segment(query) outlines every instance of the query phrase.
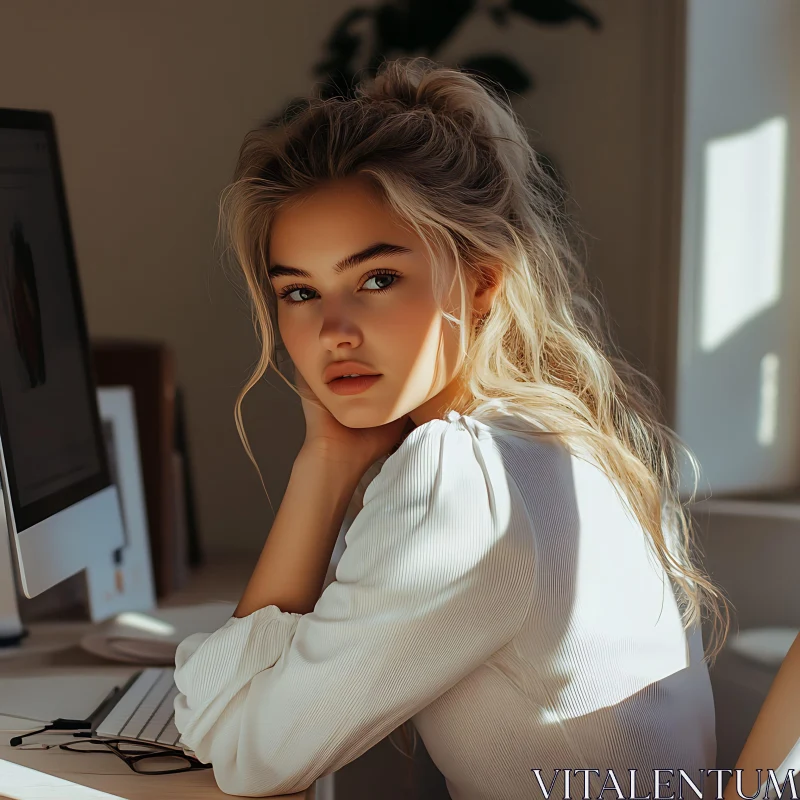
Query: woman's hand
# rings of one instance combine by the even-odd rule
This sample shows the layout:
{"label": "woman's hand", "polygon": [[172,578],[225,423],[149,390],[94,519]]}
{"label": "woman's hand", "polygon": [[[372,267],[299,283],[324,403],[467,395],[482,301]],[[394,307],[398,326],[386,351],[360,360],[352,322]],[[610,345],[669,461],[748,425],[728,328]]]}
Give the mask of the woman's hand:
{"label": "woman's hand", "polygon": [[295,367],[295,381],[300,394],[306,422],[306,433],[303,449],[313,451],[327,460],[350,467],[361,476],[375,461],[391,452],[415,426],[408,414],[384,425],[368,428],[350,428],[341,424],[321,403]]}

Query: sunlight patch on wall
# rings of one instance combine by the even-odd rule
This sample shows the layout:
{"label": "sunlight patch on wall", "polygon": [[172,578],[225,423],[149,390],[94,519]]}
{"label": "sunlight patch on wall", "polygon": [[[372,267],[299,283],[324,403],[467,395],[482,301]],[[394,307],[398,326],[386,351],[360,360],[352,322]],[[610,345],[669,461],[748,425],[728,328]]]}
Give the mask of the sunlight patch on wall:
{"label": "sunlight patch on wall", "polygon": [[705,352],[714,350],[752,319],[779,300],[781,293],[781,271],[788,127],[783,116],[762,123],[748,131],[707,142],[705,150],[705,182],[703,248],[701,259],[701,304],[700,345]]}
{"label": "sunlight patch on wall", "polygon": [[779,385],[779,357],[773,353],[768,353],[761,360],[760,400],[759,405],[757,439],[761,446],[770,446],[775,440],[778,407]]}

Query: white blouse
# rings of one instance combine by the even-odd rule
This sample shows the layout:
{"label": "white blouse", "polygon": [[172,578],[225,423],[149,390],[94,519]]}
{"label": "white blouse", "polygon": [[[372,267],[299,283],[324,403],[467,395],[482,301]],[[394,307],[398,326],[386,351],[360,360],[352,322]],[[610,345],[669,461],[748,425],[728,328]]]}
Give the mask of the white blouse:
{"label": "white blouse", "polygon": [[343,535],[346,545],[328,585],[310,614],[287,613],[272,604],[243,618],[232,618],[216,632],[191,635],[177,649],[175,721],[184,745],[212,767],[219,787],[227,793],[254,796],[296,792],[357,758],[410,718],[455,800],[524,800],[543,796],[535,769],[547,788],[555,777],[553,797],[564,797],[564,770],[571,771],[571,796],[582,797],[586,775],[595,798],[612,770],[628,798],[630,769],[637,769],[635,795],[654,792],[653,769],[681,769],[701,787],[701,769],[715,767],[714,705],[699,630],[684,634],[671,583],[648,547],[647,537],[604,473],[590,461],[570,454],[556,439],[509,432],[477,418],[453,412],[415,428],[383,465],[364,493],[363,505]]}

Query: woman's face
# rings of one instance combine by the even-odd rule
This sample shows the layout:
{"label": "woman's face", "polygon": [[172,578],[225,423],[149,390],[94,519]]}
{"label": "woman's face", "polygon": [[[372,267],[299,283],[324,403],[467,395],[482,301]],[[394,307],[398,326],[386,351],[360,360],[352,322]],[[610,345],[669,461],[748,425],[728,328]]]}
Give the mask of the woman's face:
{"label": "woman's face", "polygon": [[[440,315],[434,299],[431,267],[421,239],[391,216],[367,181],[359,176],[323,186],[294,207],[283,209],[275,218],[271,232],[269,255],[270,280],[278,298],[278,325],[285,346],[296,367],[313,392],[339,422],[350,428],[378,427],[409,413],[416,426],[443,415],[447,403],[460,389],[454,378],[459,366],[458,330]],[[325,370],[333,361],[353,360],[380,377],[360,394],[337,394],[326,381]],[[459,292],[455,285],[447,304],[447,311],[458,316]],[[379,247],[378,252],[368,259],[369,249]]]}

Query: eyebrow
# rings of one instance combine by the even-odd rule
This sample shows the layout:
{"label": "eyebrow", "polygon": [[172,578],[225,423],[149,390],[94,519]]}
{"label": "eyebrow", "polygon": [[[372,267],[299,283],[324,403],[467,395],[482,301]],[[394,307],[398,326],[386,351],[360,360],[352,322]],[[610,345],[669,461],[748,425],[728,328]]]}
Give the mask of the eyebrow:
{"label": "eyebrow", "polygon": [[[338,274],[354,268],[368,261],[385,256],[402,255],[412,253],[412,249],[402,246],[380,242],[373,244],[364,249],[341,260],[333,267],[333,273]],[[275,264],[268,268],[268,276],[270,280],[277,277],[286,276],[305,278],[312,278],[311,274],[302,269],[278,264]]]}

